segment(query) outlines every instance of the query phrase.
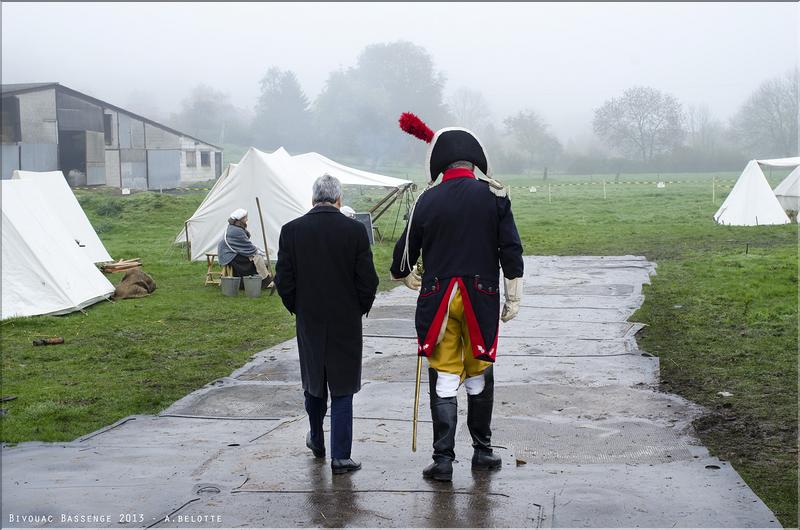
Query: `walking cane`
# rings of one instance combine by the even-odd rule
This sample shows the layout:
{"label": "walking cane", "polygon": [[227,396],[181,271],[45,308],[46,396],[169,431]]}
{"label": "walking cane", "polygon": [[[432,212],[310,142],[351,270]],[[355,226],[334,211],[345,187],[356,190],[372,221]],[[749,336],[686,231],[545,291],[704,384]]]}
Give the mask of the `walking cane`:
{"label": "walking cane", "polygon": [[413,415],[412,434],[412,452],[416,452],[417,432],[419,399],[422,363],[422,356],[417,355],[416,383]]}

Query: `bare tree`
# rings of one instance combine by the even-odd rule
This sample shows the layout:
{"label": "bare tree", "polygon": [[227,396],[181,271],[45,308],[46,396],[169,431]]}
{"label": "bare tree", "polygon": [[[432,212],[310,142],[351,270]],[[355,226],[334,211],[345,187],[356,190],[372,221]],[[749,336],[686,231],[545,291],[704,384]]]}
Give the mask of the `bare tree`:
{"label": "bare tree", "polygon": [[713,153],[719,146],[722,141],[725,134],[724,128],[721,122],[713,117],[709,108],[706,104],[700,104],[698,105],[689,105],[687,109],[687,118],[688,142],[689,146],[698,150],[708,153]]}
{"label": "bare tree", "polygon": [[457,125],[468,128],[477,133],[482,132],[484,128],[488,125],[490,117],[489,107],[485,98],[481,92],[467,88],[461,87],[452,94],[448,101],[450,111],[454,118]]}
{"label": "bare tree", "polygon": [[531,110],[524,110],[506,118],[503,122],[508,136],[513,143],[507,154],[521,158],[525,169],[529,170],[538,165],[546,166],[554,162],[562,152],[562,147],[558,139],[550,133],[548,124],[535,112]]}
{"label": "bare tree", "polygon": [[800,91],[798,87],[798,69],[783,76],[770,79],[762,83],[744,104],[732,120],[734,132],[742,146],[761,156],[787,156],[796,155],[800,149],[798,142],[798,95]]}
{"label": "bare tree", "polygon": [[685,133],[683,128],[684,118],[682,107],[678,100],[673,96],[649,87],[634,87],[625,91],[622,96],[606,101],[603,106],[595,111],[593,126],[595,133],[612,147],[620,150],[630,156],[635,156],[647,163],[657,155],[669,151],[681,142]]}

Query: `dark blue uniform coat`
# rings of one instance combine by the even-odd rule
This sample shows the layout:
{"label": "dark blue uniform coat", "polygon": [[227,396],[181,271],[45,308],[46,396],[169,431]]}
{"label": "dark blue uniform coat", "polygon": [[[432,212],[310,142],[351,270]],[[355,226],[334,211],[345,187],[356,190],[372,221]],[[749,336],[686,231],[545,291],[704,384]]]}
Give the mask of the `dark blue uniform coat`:
{"label": "dark blue uniform coat", "polygon": [[[510,199],[498,196],[491,191],[488,183],[475,179],[470,172],[463,170],[447,171],[441,183],[425,191],[419,198],[412,217],[408,251],[411,264],[415,264],[421,253],[423,260],[422,287],[418,298],[415,321],[419,347],[417,354],[427,356],[432,354],[449,305],[450,293],[456,284],[460,289],[475,358],[493,362],[496,358],[500,310],[499,270],[501,266],[505,277],[511,279],[523,276],[522,244],[513,218]],[[395,246],[391,273],[396,278],[405,277],[409,272],[407,264],[402,272],[401,266],[408,225]],[[447,178],[454,173],[459,176]]]}

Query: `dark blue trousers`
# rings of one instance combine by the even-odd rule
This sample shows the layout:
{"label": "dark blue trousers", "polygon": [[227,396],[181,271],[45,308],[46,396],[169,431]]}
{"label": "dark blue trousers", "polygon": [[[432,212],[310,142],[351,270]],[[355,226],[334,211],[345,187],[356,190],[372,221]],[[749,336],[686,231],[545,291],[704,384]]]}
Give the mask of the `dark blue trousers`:
{"label": "dark blue trousers", "polygon": [[[353,395],[331,397],[331,431],[330,435],[331,459],[347,459],[351,458],[352,436],[352,405]],[[305,408],[308,414],[312,439],[317,446],[324,447],[324,440],[323,421],[327,411],[327,387],[324,396],[319,398],[305,392]]]}

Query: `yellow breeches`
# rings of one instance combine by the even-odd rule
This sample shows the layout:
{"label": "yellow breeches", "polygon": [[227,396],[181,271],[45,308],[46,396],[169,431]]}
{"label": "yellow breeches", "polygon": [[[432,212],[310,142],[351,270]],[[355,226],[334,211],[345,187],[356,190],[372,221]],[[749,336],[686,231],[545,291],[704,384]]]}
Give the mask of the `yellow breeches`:
{"label": "yellow breeches", "polygon": [[479,360],[474,358],[460,290],[457,290],[450,303],[448,317],[444,325],[446,326],[443,339],[435,348],[433,354],[428,358],[429,366],[439,372],[454,374],[460,376],[462,383],[465,378],[482,374],[492,363]]}

